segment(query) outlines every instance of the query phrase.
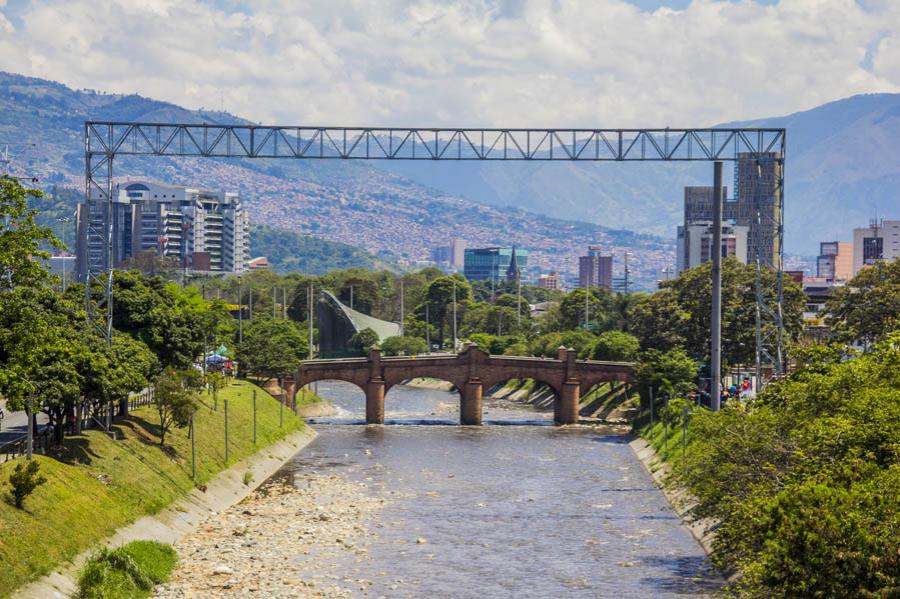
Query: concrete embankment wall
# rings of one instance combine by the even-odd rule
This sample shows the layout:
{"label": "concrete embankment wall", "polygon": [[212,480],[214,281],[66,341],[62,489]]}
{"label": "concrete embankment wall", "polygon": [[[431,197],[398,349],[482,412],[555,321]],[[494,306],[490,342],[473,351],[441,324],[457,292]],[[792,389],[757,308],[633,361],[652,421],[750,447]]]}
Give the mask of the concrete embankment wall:
{"label": "concrete embankment wall", "polygon": [[[153,516],[146,516],[121,529],[101,544],[114,547],[136,540],[154,540],[167,543],[175,543],[197,527],[208,518],[241,501],[314,439],[317,434],[311,428],[307,427],[263,449],[220,473],[207,483],[205,490],[195,489],[186,497],[177,501]],[[91,549],[77,556],[72,563],[49,575],[22,588],[12,596],[16,599],[35,599],[62,598],[72,596],[76,589],[76,577],[79,569],[95,549]],[[249,471],[253,473],[253,482],[244,484],[244,474]]]}

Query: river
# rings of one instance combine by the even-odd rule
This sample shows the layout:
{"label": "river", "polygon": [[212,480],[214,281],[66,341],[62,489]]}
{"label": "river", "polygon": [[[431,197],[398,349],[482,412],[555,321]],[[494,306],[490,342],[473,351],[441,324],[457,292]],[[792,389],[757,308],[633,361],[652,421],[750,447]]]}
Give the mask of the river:
{"label": "river", "polygon": [[275,476],[301,481],[302,473],[328,474],[365,485],[366,493],[388,500],[369,527],[376,531],[367,541],[368,559],[347,559],[335,567],[350,579],[365,579],[370,586],[359,595],[369,597],[674,597],[712,594],[722,582],[707,567],[703,550],[682,525],[619,431],[597,428],[560,428],[551,425],[551,414],[534,411],[526,406],[485,400],[485,427],[458,427],[458,395],[454,392],[397,386],[386,395],[386,426],[364,427],[364,396],[358,388],[344,382],[319,382],[318,393],[336,406],[338,416],[313,423],[320,436]]}

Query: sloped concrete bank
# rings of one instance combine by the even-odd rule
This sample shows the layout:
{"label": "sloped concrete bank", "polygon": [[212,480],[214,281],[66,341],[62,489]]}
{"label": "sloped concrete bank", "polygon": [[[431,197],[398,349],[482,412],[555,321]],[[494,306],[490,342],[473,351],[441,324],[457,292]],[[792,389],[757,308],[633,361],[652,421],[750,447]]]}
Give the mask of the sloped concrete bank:
{"label": "sloped concrete bank", "polygon": [[[146,516],[119,530],[101,544],[112,548],[135,540],[154,540],[167,543],[175,543],[209,519],[217,517],[221,512],[243,500],[316,437],[315,431],[307,427],[241,461],[217,475],[206,485],[205,490],[195,489],[188,495],[153,516]],[[65,598],[73,595],[76,589],[77,572],[95,549],[91,549],[80,554],[69,564],[57,571],[22,588],[13,595],[14,599],[32,599]],[[249,471],[253,473],[253,482],[244,484],[244,474]]]}
{"label": "sloped concrete bank", "polygon": [[629,445],[662,492],[685,526],[709,556],[712,550],[712,542],[715,536],[711,529],[715,526],[715,522],[708,520],[695,522],[688,518],[688,512],[696,502],[693,496],[684,488],[669,484],[665,484],[667,476],[671,473],[671,466],[660,459],[652,446],[639,436],[630,441]]}

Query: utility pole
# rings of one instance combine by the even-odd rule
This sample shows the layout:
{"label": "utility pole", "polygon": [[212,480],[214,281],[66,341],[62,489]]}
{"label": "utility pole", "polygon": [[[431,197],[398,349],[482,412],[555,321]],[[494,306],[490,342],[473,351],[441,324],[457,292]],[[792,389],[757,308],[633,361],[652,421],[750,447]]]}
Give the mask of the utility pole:
{"label": "utility pole", "polygon": [[624,293],[627,297],[628,293],[629,275],[630,273],[628,265],[628,256],[632,253],[628,252],[624,252]]}
{"label": "utility pole", "polygon": [[521,327],[521,282],[520,278],[517,278],[517,327]]}
{"label": "utility pole", "polygon": [[277,317],[277,288],[273,286],[273,320],[278,318]]}
{"label": "utility pole", "polygon": [[308,308],[307,312],[308,320],[308,359],[313,360],[313,344],[314,340],[313,327],[313,283],[310,281],[308,288]]}
{"label": "utility pole", "polygon": [[456,290],[455,279],[453,279],[452,297],[453,305],[452,303],[453,315],[453,324],[452,328],[453,336],[453,351],[455,352],[457,348],[457,311]]}
{"label": "utility pole", "polygon": [[721,286],[722,282],[721,271],[722,243],[722,161],[714,161],[713,215],[712,272],[712,294],[710,376],[710,406],[713,411],[720,410],[721,347]]}
{"label": "utility pole", "polygon": [[287,292],[286,288],[282,288],[282,300],[283,298],[282,307],[282,319],[287,320]]}
{"label": "utility pole", "polygon": [[430,335],[429,303],[426,297],[425,309],[426,329],[426,343],[429,354],[432,350]]}
{"label": "utility pole", "polygon": [[239,343],[242,343],[242,323],[243,319],[242,294],[241,281],[238,277],[238,298],[239,320]]}
{"label": "utility pole", "polygon": [[402,275],[400,281],[400,335],[404,336],[405,333],[404,328],[405,313],[404,294],[404,281]]}
{"label": "utility pole", "polygon": [[590,287],[589,281],[585,289],[585,317],[584,328],[589,331],[589,309]]}
{"label": "utility pole", "polygon": [[[68,217],[63,217],[56,220],[62,224],[62,241],[67,250],[68,248],[66,245],[66,240],[67,224],[72,220]],[[63,269],[62,274],[62,289],[64,293],[67,285],[67,264],[66,257],[62,255],[62,265]]]}
{"label": "utility pole", "polygon": [[350,285],[350,310],[354,309],[354,289],[353,285]]}

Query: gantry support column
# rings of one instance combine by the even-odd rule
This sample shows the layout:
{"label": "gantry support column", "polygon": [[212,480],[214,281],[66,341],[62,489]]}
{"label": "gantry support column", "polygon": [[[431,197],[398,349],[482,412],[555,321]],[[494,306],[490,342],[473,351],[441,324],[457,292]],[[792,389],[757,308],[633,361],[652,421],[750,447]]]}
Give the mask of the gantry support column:
{"label": "gantry support column", "polygon": [[472,377],[467,381],[461,394],[461,407],[460,414],[461,424],[466,425],[482,425],[482,406],[483,386],[481,380],[476,377]]}
{"label": "gantry support column", "polygon": [[565,425],[566,424],[577,424],[579,416],[580,382],[573,380],[568,380],[563,384],[562,395],[559,402],[559,409],[557,413],[557,424]]}

